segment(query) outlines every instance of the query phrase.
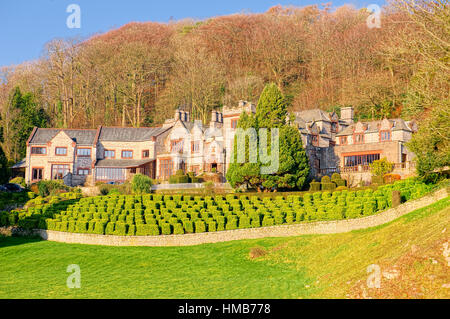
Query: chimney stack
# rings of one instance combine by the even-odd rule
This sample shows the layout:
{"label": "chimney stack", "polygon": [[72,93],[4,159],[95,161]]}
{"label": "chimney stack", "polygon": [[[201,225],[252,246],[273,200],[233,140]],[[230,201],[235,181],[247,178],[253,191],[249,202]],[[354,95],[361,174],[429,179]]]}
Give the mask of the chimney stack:
{"label": "chimney stack", "polygon": [[345,107],[341,108],[341,119],[346,122],[350,124],[354,122],[354,111],[353,107]]}

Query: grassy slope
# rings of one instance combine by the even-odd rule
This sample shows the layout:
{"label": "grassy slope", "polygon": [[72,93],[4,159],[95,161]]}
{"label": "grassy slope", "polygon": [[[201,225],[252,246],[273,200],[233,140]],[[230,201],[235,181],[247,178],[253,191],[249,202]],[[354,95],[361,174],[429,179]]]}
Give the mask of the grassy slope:
{"label": "grassy slope", "polygon": [[[442,288],[443,283],[450,280],[444,257],[439,251],[442,242],[448,240],[450,228],[450,197],[425,208],[418,210],[387,225],[367,230],[335,235],[322,235],[242,241],[186,247],[155,248],[143,247],[108,247],[73,245],[19,238],[0,238],[0,298],[279,298],[358,297],[371,294],[363,286],[368,275],[366,271],[368,264],[378,264],[382,267],[391,267],[397,261],[402,261],[411,250],[418,251],[435,250],[435,263],[430,266],[425,261],[426,267],[409,267],[407,280],[423,280],[414,285],[426,286],[427,297],[448,297],[448,289]],[[71,289],[66,288],[66,267],[70,264],[80,264],[82,276],[82,289]],[[374,297],[411,297],[392,290],[392,284],[383,279],[382,286],[390,287],[390,291],[378,290]],[[255,247],[262,247],[267,254],[255,259],[249,258],[249,251]],[[438,277],[433,275],[433,270],[442,272]]]}

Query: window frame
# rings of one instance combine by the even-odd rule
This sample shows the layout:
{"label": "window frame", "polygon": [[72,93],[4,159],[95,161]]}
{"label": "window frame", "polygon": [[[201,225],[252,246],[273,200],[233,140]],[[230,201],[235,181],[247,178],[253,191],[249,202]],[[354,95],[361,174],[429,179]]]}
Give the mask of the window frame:
{"label": "window frame", "polygon": [[[105,149],[103,153],[105,159],[115,159],[116,157],[116,150],[114,149]],[[106,156],[107,151],[108,152],[113,152],[113,156]]]}
{"label": "window frame", "polygon": [[[392,134],[390,130],[384,130],[380,131],[380,142],[382,142],[391,141],[392,139]],[[383,139],[383,134],[388,134],[388,138],[387,139]]]}
{"label": "window frame", "polygon": [[[57,146],[59,147],[55,147],[55,156],[67,156],[68,152],[68,148],[67,147],[63,147]],[[65,153],[63,154],[58,154],[58,150],[65,150]]]}
{"label": "window frame", "polygon": [[[142,150],[142,157],[143,159],[150,158],[150,150],[146,149],[147,150]],[[146,157],[145,155],[145,151],[148,155]]]}
{"label": "window frame", "polygon": [[[133,159],[134,153],[133,155],[133,150],[121,150],[121,159]],[[124,152],[131,153],[131,156],[130,157],[126,157],[124,156]]]}
{"label": "window frame", "polygon": [[[172,158],[163,158],[158,161],[160,161],[159,164],[160,177],[164,179],[168,178],[173,175],[174,165]],[[166,173],[167,171],[167,175],[162,173]]]}
{"label": "window frame", "polygon": [[[30,153],[33,156],[46,156],[47,154],[47,147],[45,146],[31,146]],[[44,153],[34,153],[33,150],[36,149],[44,149]]]}
{"label": "window frame", "polygon": [[[90,175],[91,169],[89,168],[78,168],[77,171],[77,175],[86,176]],[[80,171],[87,171],[87,174],[80,174]]]}
{"label": "window frame", "polygon": [[[33,182],[37,182],[43,180],[44,176],[44,167],[32,167],[31,172],[31,181]],[[41,172],[41,179],[35,179],[34,176],[34,171],[36,170],[40,170]]]}
{"label": "window frame", "polygon": [[[76,152],[77,157],[83,157],[90,158],[92,155],[92,149],[90,148],[77,148],[77,154]],[[81,150],[89,150],[89,155],[80,155],[78,152]]]}
{"label": "window frame", "polygon": [[[183,139],[180,139],[176,140],[171,140],[171,152],[174,152],[183,153],[184,145],[184,143]],[[179,147],[180,149],[174,149],[175,145],[177,148]]]}
{"label": "window frame", "polygon": [[[355,133],[353,136],[353,144],[364,144],[365,142],[365,134],[363,133]],[[361,137],[362,138],[358,141],[357,142],[357,137]]]}
{"label": "window frame", "polygon": [[66,163],[52,163],[51,168],[51,180],[61,180],[63,179],[65,175],[63,174],[61,179],[54,177],[59,173],[55,174],[54,175],[55,170],[58,170],[58,168],[54,168],[55,166],[66,167],[67,165],[67,173],[70,173],[70,164]]}

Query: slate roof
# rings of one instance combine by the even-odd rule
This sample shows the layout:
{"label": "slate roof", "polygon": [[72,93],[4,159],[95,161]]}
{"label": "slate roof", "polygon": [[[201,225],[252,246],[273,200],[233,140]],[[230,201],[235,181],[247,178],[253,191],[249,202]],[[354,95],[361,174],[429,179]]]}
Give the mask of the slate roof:
{"label": "slate roof", "polygon": [[138,167],[145,164],[152,162],[153,160],[148,159],[144,160],[131,160],[111,159],[101,159],[103,160],[98,160],[96,164],[96,167],[110,168],[114,167],[127,168],[131,168]]}
{"label": "slate roof", "polygon": [[[392,128],[392,131],[403,130],[411,132],[413,132],[403,119],[389,119],[390,122],[394,124]],[[379,131],[378,126],[382,124],[382,120],[376,120],[378,121],[362,122],[362,123],[367,126],[367,131],[366,129],[365,133],[374,133]],[[353,130],[357,123],[353,123],[343,130],[336,135],[338,136],[342,136],[353,135]]]}
{"label": "slate roof", "polygon": [[11,168],[14,169],[26,168],[26,160],[25,158],[23,159],[12,166]]}
{"label": "slate roof", "polygon": [[99,141],[124,142],[137,142],[148,141],[152,139],[152,137],[157,136],[166,131],[168,128],[155,127],[157,128],[137,128],[115,127],[102,127],[99,136]]}
{"label": "slate roof", "polygon": [[64,129],[56,129],[38,128],[35,132],[30,141],[30,144],[45,144],[51,141],[59,132],[63,131],[73,140],[79,145],[92,145],[94,141],[96,134],[97,130],[86,130]]}
{"label": "slate roof", "polygon": [[303,121],[307,122],[324,121],[331,122],[330,117],[328,113],[320,109],[313,109],[309,110],[306,110],[293,113],[299,118],[303,119]]}

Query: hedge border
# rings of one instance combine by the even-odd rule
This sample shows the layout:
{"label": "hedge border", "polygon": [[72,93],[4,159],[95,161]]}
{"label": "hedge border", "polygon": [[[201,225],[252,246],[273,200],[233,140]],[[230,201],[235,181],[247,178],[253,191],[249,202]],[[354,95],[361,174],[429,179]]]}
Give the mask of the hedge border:
{"label": "hedge border", "polygon": [[342,233],[369,228],[385,224],[413,211],[430,205],[449,196],[449,191],[446,187],[421,198],[407,202],[399,206],[374,215],[355,219],[332,221],[327,221],[265,227],[233,230],[214,232],[196,233],[180,235],[140,236],[123,236],[105,235],[70,233],[37,229],[30,231],[23,230],[19,228],[15,228],[11,231],[14,235],[25,236],[36,235],[45,240],[64,243],[112,246],[146,246],[150,247],[173,246],[191,246],[203,244],[241,240],[256,239],[272,237],[290,237],[311,234],[327,234]]}

